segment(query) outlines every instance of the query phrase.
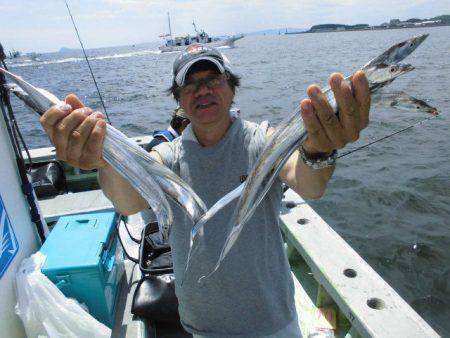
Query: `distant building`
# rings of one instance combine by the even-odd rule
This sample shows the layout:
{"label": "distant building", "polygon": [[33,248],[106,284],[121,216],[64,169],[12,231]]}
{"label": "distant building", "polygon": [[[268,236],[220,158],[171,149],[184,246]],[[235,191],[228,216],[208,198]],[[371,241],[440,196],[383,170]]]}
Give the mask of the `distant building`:
{"label": "distant building", "polygon": [[410,22],[401,22],[401,26],[406,28],[409,27],[413,27],[417,24]]}
{"label": "distant building", "polygon": [[423,21],[419,23],[416,23],[416,25],[429,25],[438,24],[442,22],[441,20],[430,20],[428,21]]}

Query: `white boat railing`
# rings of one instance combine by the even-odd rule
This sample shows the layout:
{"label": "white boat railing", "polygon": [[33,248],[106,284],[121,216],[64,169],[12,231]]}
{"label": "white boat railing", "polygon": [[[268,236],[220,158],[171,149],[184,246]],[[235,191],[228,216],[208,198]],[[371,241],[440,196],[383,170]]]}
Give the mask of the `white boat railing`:
{"label": "white boat railing", "polygon": [[282,212],[280,218],[287,242],[301,255],[313,273],[315,278],[325,289],[359,334],[365,337],[440,337],[437,333],[405,302],[389,284],[385,281],[305,202],[293,190],[288,190],[285,194]]}

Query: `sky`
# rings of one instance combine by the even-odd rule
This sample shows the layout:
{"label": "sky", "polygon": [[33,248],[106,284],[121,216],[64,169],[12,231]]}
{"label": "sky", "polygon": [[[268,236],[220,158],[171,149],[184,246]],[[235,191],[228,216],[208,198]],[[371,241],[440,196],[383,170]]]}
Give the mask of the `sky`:
{"label": "sky", "polygon": [[[153,42],[160,40],[159,36],[168,32],[167,12],[170,12],[173,35],[193,34],[192,21],[211,35],[227,35],[252,32],[266,29],[301,28],[309,28],[314,24],[332,23],[351,24],[364,23],[375,25],[397,18],[403,20],[411,18],[428,18],[444,14],[450,14],[450,0],[283,0],[277,1],[247,0],[67,0],[86,48],[93,48]],[[58,51],[61,47],[79,48],[79,43],[63,0],[0,0],[0,41],[6,50],[16,49],[25,52],[39,52]]]}

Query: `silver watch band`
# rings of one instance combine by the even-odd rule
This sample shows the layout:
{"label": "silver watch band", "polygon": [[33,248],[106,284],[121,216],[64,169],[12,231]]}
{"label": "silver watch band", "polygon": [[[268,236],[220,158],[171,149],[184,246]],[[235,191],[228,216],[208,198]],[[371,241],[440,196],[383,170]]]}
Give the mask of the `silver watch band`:
{"label": "silver watch band", "polygon": [[333,150],[333,152],[325,157],[321,157],[314,159],[312,159],[308,158],[302,145],[299,148],[300,155],[304,163],[308,166],[314,169],[321,169],[329,167],[335,165],[338,153],[337,154],[337,150]]}

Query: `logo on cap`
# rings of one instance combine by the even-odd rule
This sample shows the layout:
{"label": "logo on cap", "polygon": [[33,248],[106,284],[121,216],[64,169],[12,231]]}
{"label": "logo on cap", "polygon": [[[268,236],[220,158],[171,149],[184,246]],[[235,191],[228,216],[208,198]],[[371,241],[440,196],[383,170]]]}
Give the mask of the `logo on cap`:
{"label": "logo on cap", "polygon": [[204,49],[202,45],[200,44],[194,44],[190,46],[186,49],[186,52],[189,54],[197,54],[203,51]]}

